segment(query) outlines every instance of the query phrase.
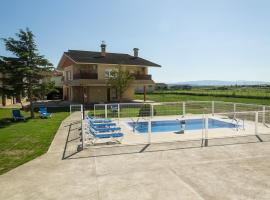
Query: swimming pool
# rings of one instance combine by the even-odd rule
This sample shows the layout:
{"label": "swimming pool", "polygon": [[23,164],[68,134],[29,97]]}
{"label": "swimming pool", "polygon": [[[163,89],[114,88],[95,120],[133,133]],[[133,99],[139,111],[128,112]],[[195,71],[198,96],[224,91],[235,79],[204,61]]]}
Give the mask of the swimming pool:
{"label": "swimming pool", "polygon": [[[178,120],[165,120],[161,121],[152,121],[151,126],[152,133],[161,132],[177,132],[183,129],[181,129],[180,121]],[[238,126],[234,124],[214,119],[209,118],[208,123],[208,127],[209,129],[218,128],[234,128]],[[203,128],[204,127],[203,123],[203,119],[188,119],[184,121],[186,122],[186,124],[184,130],[199,130]],[[128,122],[128,124],[135,132],[140,133],[147,133],[148,131],[148,123],[146,122]]]}

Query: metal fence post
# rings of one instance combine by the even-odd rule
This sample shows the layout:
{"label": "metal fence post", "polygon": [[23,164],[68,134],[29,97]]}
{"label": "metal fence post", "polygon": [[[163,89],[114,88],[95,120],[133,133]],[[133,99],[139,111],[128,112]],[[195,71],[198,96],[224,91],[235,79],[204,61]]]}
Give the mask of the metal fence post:
{"label": "metal fence post", "polygon": [[234,102],[233,107],[234,117],[236,114],[236,102],[235,104]]}
{"label": "metal fence post", "polygon": [[214,116],[215,108],[215,104],[213,100],[212,102],[212,116]]}
{"label": "metal fence post", "polygon": [[204,146],[206,146],[207,148],[208,144],[208,117],[206,114],[205,119],[205,138],[204,143],[205,141]]}
{"label": "metal fence post", "polygon": [[154,108],[153,104],[150,104],[151,108],[151,112],[150,115],[152,119],[154,115]]}
{"label": "metal fence post", "polygon": [[120,118],[120,104],[118,104],[118,121]]}
{"label": "metal fence post", "polygon": [[106,119],[108,115],[107,114],[107,104],[105,104],[105,117]]}
{"label": "metal fence post", "polygon": [[265,106],[263,106],[262,119],[262,123],[265,124]]}
{"label": "metal fence post", "polygon": [[148,144],[151,144],[151,126],[152,128],[151,122],[151,118],[149,115],[148,124]]}
{"label": "metal fence post", "polygon": [[255,135],[259,134],[258,133],[258,112],[255,112]]}
{"label": "metal fence post", "polygon": [[186,110],[185,102],[183,102],[182,108],[183,116],[185,116],[186,112],[185,108]]}
{"label": "metal fence post", "polygon": [[83,122],[84,118],[83,116],[85,115],[83,114],[84,110],[83,105],[81,105],[81,131],[82,145],[82,149],[84,149],[85,143],[85,137],[84,136],[85,132],[83,124],[84,120]]}

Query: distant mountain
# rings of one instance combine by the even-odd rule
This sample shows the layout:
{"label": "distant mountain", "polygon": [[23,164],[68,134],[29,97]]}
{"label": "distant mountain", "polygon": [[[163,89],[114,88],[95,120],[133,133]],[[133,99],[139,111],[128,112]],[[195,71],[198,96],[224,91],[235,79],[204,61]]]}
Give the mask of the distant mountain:
{"label": "distant mountain", "polygon": [[190,81],[182,82],[172,83],[168,85],[183,85],[200,86],[222,86],[239,85],[261,85],[270,84],[270,82],[258,81],[249,81],[241,80],[233,81],[229,81],[211,80],[202,80],[198,81]]}

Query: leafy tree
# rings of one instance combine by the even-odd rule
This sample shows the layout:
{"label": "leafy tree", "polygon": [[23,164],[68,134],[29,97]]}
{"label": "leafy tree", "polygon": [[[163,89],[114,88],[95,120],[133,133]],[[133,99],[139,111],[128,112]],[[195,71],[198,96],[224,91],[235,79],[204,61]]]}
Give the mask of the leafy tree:
{"label": "leafy tree", "polygon": [[3,61],[5,62],[7,66],[8,82],[11,87],[16,94],[21,93],[25,91],[30,103],[31,117],[34,118],[34,110],[33,101],[34,93],[35,89],[39,87],[42,83],[42,79],[50,74],[52,64],[42,55],[39,54],[36,44],[34,40],[34,34],[27,28],[24,30],[20,29],[15,38],[10,37],[3,40],[7,51],[10,51],[16,57],[6,57],[2,56]]}
{"label": "leafy tree", "polygon": [[44,100],[45,96],[50,93],[53,92],[58,92],[55,87],[55,83],[51,81],[43,80],[41,84],[40,84],[36,87],[35,87],[33,92],[35,97],[39,98],[40,99]]}
{"label": "leafy tree", "polygon": [[126,90],[130,85],[134,79],[134,77],[127,71],[123,71],[120,66],[119,70],[114,70],[112,71],[108,80],[107,85],[112,88],[116,89],[118,98],[121,103],[122,99],[123,95]]}

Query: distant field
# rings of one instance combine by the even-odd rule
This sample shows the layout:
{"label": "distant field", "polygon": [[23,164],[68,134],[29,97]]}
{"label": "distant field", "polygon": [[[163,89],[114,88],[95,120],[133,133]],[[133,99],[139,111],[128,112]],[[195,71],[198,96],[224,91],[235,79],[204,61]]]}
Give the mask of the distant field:
{"label": "distant field", "polygon": [[[240,97],[242,98],[236,97],[225,97],[209,96],[193,95],[195,94],[189,95],[180,93],[173,93],[166,92],[162,93],[159,93],[147,94],[147,100],[150,100],[158,102],[166,102],[185,101],[220,101],[231,102],[244,103],[255,104],[266,105],[270,105],[270,99],[265,99],[257,98],[259,99],[253,98],[246,98]],[[141,94],[136,94],[135,97],[137,99],[143,100],[143,95]]]}
{"label": "distant field", "polygon": [[179,94],[190,95],[205,96],[226,97],[234,97],[245,98],[266,99],[270,99],[270,87],[236,87],[232,86],[224,87],[194,87],[190,89],[186,89],[166,90],[159,90],[155,92],[158,94],[168,93],[171,94]]}

